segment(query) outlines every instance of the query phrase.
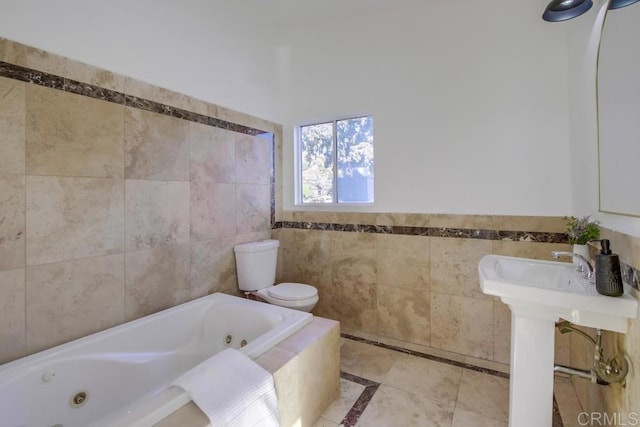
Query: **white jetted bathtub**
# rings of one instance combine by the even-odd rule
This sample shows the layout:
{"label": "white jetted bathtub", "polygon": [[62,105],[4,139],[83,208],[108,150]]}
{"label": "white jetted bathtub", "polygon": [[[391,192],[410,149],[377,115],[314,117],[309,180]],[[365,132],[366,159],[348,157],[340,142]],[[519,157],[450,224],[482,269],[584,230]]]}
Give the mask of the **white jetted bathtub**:
{"label": "white jetted bathtub", "polygon": [[171,382],[187,370],[227,347],[236,348],[254,359],[311,321],[311,314],[227,295],[216,293],[109,329],[0,366],[0,427],[16,427],[151,426],[191,400],[180,388],[170,386]]}

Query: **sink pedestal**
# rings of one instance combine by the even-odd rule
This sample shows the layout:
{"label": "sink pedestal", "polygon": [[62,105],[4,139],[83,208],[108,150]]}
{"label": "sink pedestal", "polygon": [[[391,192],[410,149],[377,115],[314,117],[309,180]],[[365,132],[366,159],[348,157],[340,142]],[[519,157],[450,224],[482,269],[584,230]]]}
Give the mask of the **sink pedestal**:
{"label": "sink pedestal", "polygon": [[510,399],[509,427],[552,427],[555,322],[561,318],[577,325],[626,333],[628,320],[637,316],[638,301],[626,290],[622,296],[613,298],[598,294],[593,285],[576,275],[573,264],[541,260],[494,255],[485,255],[479,262],[480,285],[483,293],[498,297],[509,306],[512,313]]}
{"label": "sink pedestal", "polygon": [[511,362],[509,412],[509,427],[552,427],[554,374],[554,351],[555,323],[559,318],[550,313],[535,311],[504,301],[508,304],[512,312],[511,323]]}

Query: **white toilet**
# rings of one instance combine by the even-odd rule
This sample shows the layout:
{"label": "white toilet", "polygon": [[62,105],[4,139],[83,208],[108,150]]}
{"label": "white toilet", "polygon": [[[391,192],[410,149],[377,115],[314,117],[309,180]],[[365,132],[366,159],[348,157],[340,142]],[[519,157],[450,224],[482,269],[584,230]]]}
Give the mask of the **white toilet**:
{"label": "white toilet", "polygon": [[309,312],[313,309],[318,301],[318,293],[315,287],[307,284],[293,283],[282,283],[275,286],[276,268],[279,242],[275,240],[265,240],[236,245],[234,249],[236,262],[239,289],[260,299],[272,304],[302,311]]}

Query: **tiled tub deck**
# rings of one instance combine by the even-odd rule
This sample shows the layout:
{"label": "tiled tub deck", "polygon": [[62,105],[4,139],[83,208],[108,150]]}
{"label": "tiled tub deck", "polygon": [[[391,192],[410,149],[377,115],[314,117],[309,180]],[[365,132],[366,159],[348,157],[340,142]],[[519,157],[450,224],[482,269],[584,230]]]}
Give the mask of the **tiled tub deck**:
{"label": "tiled tub deck", "polygon": [[[275,383],[282,426],[311,426],[340,394],[340,334],[338,322],[315,316],[312,322],[259,357],[256,362],[273,374]],[[178,426],[203,427],[209,425],[209,420],[194,403],[190,402],[156,425],[158,427],[174,427]]]}

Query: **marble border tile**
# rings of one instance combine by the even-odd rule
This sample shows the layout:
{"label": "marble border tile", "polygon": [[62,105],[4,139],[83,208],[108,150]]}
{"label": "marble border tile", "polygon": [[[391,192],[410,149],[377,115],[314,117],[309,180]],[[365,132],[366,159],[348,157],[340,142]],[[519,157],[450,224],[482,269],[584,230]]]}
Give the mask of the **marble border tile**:
{"label": "marble border tile", "polygon": [[351,427],[356,425],[360,417],[372,399],[381,384],[358,376],[341,371],[340,374],[341,378],[365,386],[365,387],[361,394],[345,416],[340,425],[346,427]]}
{"label": "marble border tile", "polygon": [[337,231],[382,234],[407,235],[416,236],[458,238],[492,240],[505,240],[527,242],[558,243],[569,243],[565,232],[560,233],[480,229],[447,228],[433,227],[394,226],[386,225],[352,224],[294,221],[279,221],[273,223],[273,230],[282,228],[327,231]]}
{"label": "marble border tile", "polygon": [[182,119],[253,136],[265,134],[269,132],[197,113],[146,99],[140,98],[123,93],[44,72],[0,61],[0,76],[67,92],[82,95],[101,100],[106,101]]}

